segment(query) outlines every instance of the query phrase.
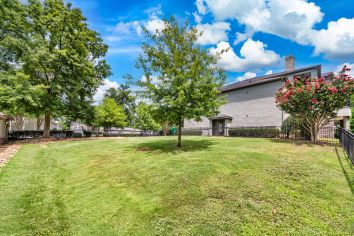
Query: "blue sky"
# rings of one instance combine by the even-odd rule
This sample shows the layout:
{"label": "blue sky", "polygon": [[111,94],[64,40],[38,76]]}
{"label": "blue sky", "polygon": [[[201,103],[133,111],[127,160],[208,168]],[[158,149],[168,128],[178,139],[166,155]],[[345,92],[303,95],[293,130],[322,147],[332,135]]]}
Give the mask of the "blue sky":
{"label": "blue sky", "polygon": [[205,32],[198,42],[201,46],[213,53],[230,46],[230,49],[219,62],[225,68],[229,83],[251,77],[284,70],[284,57],[289,54],[296,56],[296,67],[322,64],[322,72],[336,71],[338,67],[345,63],[354,64],[354,5],[352,0],[335,1],[331,0],[310,1],[300,0],[159,0],[133,0],[127,1],[115,0],[74,0],[73,5],[81,9],[88,20],[90,27],[99,32],[109,46],[109,51],[106,58],[112,69],[113,74],[102,89],[109,87],[115,87],[122,82],[122,76],[127,73],[132,74],[137,81],[142,78],[143,73],[135,68],[135,60],[140,51],[140,45],[145,40],[140,28],[144,26],[151,30],[162,29],[162,18],[167,18],[172,15],[182,22],[187,19],[199,29]]}

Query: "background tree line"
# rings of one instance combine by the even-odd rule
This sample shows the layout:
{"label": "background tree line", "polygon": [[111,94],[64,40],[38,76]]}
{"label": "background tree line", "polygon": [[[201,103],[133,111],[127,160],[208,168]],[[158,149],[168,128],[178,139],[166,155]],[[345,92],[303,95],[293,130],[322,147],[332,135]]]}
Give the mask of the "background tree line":
{"label": "background tree line", "polygon": [[[49,137],[51,118],[56,118],[64,129],[69,129],[72,121],[79,121],[90,126],[101,125],[105,127],[114,127],[135,126],[136,118],[144,115],[135,115],[136,107],[136,99],[130,87],[133,83],[132,75],[126,75],[123,79],[127,82],[116,89],[110,88],[105,94],[105,98],[111,98],[113,102],[105,99],[99,107],[94,106],[93,96],[103,80],[111,74],[109,65],[103,59],[108,49],[98,33],[88,28],[87,21],[80,9],[72,8],[72,5],[61,0],[29,0],[27,4],[17,0],[0,0],[0,110],[14,117],[15,123],[19,127],[23,126],[24,117],[32,117],[36,119],[38,130],[44,122],[44,137]],[[156,129],[156,124],[149,125],[144,117],[145,123],[139,122],[140,126],[145,129],[150,128]],[[146,108],[144,104],[137,111],[143,113]],[[112,113],[104,114],[112,109]]]}

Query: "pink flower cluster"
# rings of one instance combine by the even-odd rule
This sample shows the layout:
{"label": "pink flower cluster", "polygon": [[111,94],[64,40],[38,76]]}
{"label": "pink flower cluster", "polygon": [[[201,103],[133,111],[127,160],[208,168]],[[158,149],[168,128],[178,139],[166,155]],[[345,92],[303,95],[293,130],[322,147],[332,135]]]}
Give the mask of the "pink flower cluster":
{"label": "pink flower cluster", "polygon": [[331,94],[336,94],[338,91],[336,87],[334,86],[332,86],[327,89],[333,93]]}
{"label": "pink flower cluster", "polygon": [[315,98],[312,98],[311,101],[313,104],[317,104],[318,102],[319,101]]}
{"label": "pink flower cluster", "polygon": [[306,77],[302,77],[294,76],[293,80],[287,80],[284,84],[282,88],[277,91],[276,96],[276,102],[279,106],[287,104],[293,100],[299,101],[306,97],[310,98],[306,101],[308,102],[302,101],[302,102],[312,109],[314,105],[323,104],[319,101],[322,99],[326,100],[330,97],[327,96],[340,96],[353,93],[354,89],[354,80],[350,76],[345,74],[344,72],[351,70],[345,66],[342,73],[338,76],[333,75],[330,79],[327,80],[323,77],[317,79]]}

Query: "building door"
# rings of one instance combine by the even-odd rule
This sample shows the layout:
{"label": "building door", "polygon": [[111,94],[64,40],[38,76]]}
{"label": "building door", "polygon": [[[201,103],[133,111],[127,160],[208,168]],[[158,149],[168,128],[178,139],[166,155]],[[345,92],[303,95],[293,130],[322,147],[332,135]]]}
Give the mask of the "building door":
{"label": "building door", "polygon": [[215,136],[224,136],[225,126],[225,120],[213,120],[212,123],[212,135]]}

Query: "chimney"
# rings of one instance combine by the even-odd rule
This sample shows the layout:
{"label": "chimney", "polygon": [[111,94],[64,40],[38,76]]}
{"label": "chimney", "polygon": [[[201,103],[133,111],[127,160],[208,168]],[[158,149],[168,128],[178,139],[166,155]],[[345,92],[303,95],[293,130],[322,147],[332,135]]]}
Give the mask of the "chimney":
{"label": "chimney", "polygon": [[295,57],[291,55],[287,56],[285,58],[285,67],[286,71],[290,71],[295,69]]}

